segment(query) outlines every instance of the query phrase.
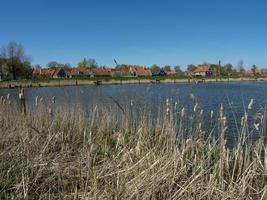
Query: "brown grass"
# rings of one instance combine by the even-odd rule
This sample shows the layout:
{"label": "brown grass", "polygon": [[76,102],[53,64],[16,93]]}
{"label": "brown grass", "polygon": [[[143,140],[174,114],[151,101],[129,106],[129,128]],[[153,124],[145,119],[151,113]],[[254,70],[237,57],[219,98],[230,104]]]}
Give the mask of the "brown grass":
{"label": "brown grass", "polygon": [[101,109],[93,106],[87,114],[81,107],[69,108],[65,106],[54,110],[50,114],[45,104],[39,104],[35,112],[24,115],[12,103],[8,105],[1,102],[0,111],[0,199],[7,199],[163,199],[267,199],[267,184],[266,168],[263,153],[265,148],[263,137],[252,143],[245,139],[248,132],[240,126],[239,141],[232,149],[227,148],[224,133],[226,127],[223,109],[219,111],[219,117],[214,126],[219,138],[209,137],[205,139],[201,126],[201,112],[194,114],[193,121],[189,119],[190,111],[180,110],[176,113],[172,111],[166,116],[155,121],[151,120],[150,115],[145,111],[140,115],[133,116],[130,106],[125,110],[125,114],[113,108]]}

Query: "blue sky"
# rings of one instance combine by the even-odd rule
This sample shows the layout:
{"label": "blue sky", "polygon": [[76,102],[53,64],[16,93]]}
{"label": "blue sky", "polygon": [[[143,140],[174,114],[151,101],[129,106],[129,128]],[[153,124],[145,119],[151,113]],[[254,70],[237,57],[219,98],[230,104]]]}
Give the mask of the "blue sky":
{"label": "blue sky", "polygon": [[114,66],[114,58],[120,63],[145,65],[150,66],[155,63],[162,66],[168,64],[173,65],[180,64],[184,70],[187,64],[197,64],[205,62],[217,63],[220,58],[223,64],[228,63],[237,64],[239,60],[243,58],[246,69],[255,64],[260,67],[267,67],[267,1],[225,0],[161,0],[74,0],[0,0],[0,46],[6,45],[10,41],[15,41],[23,44],[27,54],[31,56],[32,63],[46,65],[50,60],[75,65],[84,57],[95,58],[99,65]]}

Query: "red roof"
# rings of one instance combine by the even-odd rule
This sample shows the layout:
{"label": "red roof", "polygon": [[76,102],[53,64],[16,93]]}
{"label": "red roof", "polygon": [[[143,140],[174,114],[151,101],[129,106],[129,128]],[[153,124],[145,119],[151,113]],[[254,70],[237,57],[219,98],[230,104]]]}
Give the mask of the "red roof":
{"label": "red roof", "polygon": [[32,69],[31,74],[33,77],[39,76],[40,74],[40,70],[36,69]]}
{"label": "red roof", "polygon": [[136,76],[152,76],[151,70],[149,69],[144,68],[146,67],[138,66],[131,66],[130,69],[131,73]]}
{"label": "red roof", "polygon": [[112,76],[112,69],[110,68],[106,68],[102,67],[104,68],[93,68],[92,70],[92,74],[98,76]]}
{"label": "red roof", "polygon": [[166,75],[169,76],[176,76],[178,74],[174,71],[165,71]]}
{"label": "red roof", "polygon": [[247,75],[261,75],[261,71],[257,69],[253,70],[242,70],[241,69],[240,74]]}
{"label": "red roof", "polygon": [[41,75],[45,77],[51,77],[55,74],[56,70],[57,69],[42,69],[41,71]]}
{"label": "red roof", "polygon": [[205,65],[202,65],[198,66],[194,71],[193,69],[193,73],[197,73],[208,72],[209,71],[209,67]]}

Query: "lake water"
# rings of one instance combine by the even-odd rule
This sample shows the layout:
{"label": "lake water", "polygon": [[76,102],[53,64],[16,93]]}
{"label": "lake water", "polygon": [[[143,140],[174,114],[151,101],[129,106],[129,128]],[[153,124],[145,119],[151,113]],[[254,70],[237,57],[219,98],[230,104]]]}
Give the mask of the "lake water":
{"label": "lake water", "polygon": [[[190,84],[185,83],[167,84],[137,84],[125,85],[79,86],[55,87],[27,88],[25,94],[28,107],[32,107],[34,105],[36,96],[42,97],[49,102],[54,95],[56,99],[56,104],[66,104],[69,106],[77,105],[78,103],[85,107],[91,107],[92,105],[107,106],[112,106],[116,107],[115,100],[123,107],[132,104],[139,108],[149,107],[156,112],[160,109],[164,110],[166,99],[169,99],[173,107],[177,107],[177,111],[183,107],[193,107],[195,103],[191,101],[190,94],[194,95],[199,106],[204,112],[204,119],[208,122],[211,110],[217,115],[221,104],[223,104],[225,109],[229,128],[229,130],[235,128],[235,120],[236,118],[239,124],[241,117],[247,109],[247,107],[251,99],[254,99],[253,108],[250,112],[255,114],[260,109],[265,106],[267,98],[267,82],[249,82],[212,83]],[[0,89],[0,96],[6,96],[9,92],[14,100],[18,99],[18,91],[16,90]]]}

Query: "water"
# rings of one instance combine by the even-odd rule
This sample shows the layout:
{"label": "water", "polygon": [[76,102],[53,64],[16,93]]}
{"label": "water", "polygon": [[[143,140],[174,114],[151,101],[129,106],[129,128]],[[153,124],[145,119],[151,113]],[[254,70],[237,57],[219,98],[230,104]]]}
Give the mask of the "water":
{"label": "water", "polygon": [[[228,130],[236,129],[236,124],[240,125],[240,118],[244,114],[251,99],[254,99],[253,109],[248,112],[253,113],[250,119],[253,124],[255,120],[253,117],[256,112],[265,106],[267,98],[267,82],[254,82],[249,82],[214,83],[194,84],[181,83],[177,84],[150,84],[114,85],[90,86],[47,87],[35,88],[29,88],[25,90],[25,95],[28,107],[32,108],[35,103],[35,97],[37,96],[45,98],[49,103],[54,95],[56,99],[56,104],[66,104],[69,106],[73,106],[79,104],[87,108],[89,108],[94,105],[105,106],[109,105],[116,107],[116,100],[123,108],[132,103],[138,108],[151,107],[156,114],[159,109],[163,110],[167,97],[172,105],[177,104],[179,108],[177,110],[181,109],[183,107],[191,108],[196,104],[189,99],[190,94],[194,94],[200,107],[204,112],[204,119],[207,125],[209,123],[211,110],[213,110],[216,117],[221,104],[223,104],[226,112],[228,126]],[[4,96],[10,93],[12,99],[18,99],[18,91],[16,90],[0,89],[0,96]],[[229,138],[233,137],[230,132],[227,133]]]}

